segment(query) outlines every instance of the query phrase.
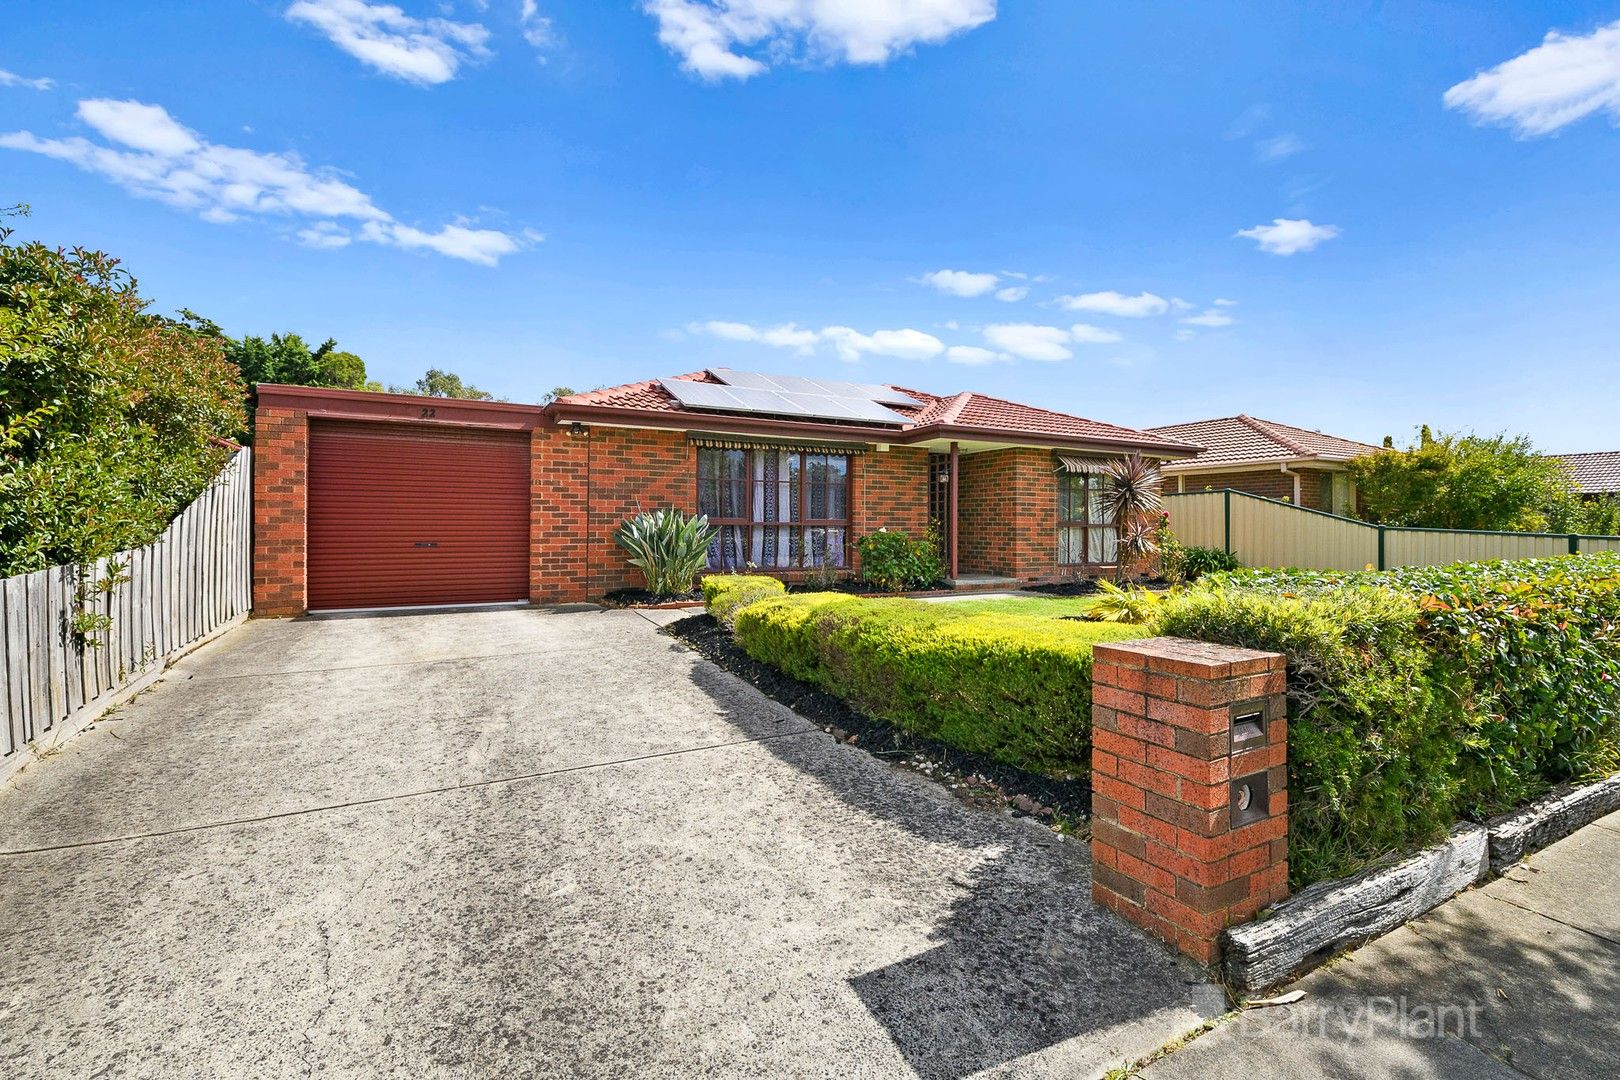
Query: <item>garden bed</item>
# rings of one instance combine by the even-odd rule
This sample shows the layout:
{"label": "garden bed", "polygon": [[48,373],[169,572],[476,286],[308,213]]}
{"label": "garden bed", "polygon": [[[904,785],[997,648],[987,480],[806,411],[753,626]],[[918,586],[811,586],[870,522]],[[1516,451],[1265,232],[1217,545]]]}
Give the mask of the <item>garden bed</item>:
{"label": "garden bed", "polygon": [[1087,779],[1060,780],[1040,775],[915,734],[862,713],[834,695],[803,682],[746,655],[720,621],[704,613],[677,621],[660,631],[683,642],[721,668],[742,679],[839,739],[895,764],[907,766],[956,788],[968,801],[982,803],[988,795],[1019,812],[1047,820],[1090,819],[1091,786]]}

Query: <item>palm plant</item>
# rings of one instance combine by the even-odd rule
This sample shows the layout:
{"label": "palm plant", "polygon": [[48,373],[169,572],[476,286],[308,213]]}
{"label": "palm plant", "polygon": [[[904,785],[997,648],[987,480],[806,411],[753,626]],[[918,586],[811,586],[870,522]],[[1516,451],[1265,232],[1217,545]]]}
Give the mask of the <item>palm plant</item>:
{"label": "palm plant", "polygon": [[1161,478],[1156,464],[1135,452],[1106,463],[1105,468],[1109,482],[1101,496],[1103,512],[1115,523],[1118,534],[1118,563],[1122,569],[1137,566],[1157,552],[1158,517],[1162,509]]}
{"label": "palm plant", "polygon": [[683,595],[692,589],[696,575],[707,566],[708,549],[716,533],[705,516],[688,517],[676,509],[661,509],[656,511],[642,512],[622,523],[615,534],[615,541],[630,553],[627,561],[643,573],[649,591],[660,597]]}

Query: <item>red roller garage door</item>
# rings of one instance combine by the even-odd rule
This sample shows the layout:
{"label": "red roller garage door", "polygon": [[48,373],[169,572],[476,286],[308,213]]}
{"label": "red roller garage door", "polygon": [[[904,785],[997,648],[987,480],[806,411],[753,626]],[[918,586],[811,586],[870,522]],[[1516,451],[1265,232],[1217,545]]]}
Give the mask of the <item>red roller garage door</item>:
{"label": "red roller garage door", "polygon": [[308,470],[307,560],[308,606],[312,610],[451,604],[525,600],[529,594],[529,436],[523,432],[316,421],[311,424]]}

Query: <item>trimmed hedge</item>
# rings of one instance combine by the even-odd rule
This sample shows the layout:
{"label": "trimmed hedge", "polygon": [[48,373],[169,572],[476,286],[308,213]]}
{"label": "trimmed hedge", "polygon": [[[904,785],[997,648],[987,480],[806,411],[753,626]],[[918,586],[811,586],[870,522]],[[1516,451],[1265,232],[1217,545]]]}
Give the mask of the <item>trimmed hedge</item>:
{"label": "trimmed hedge", "polygon": [[1038,617],[952,611],[952,604],[932,604],[902,599],[866,599],[840,594],[809,594],[756,601],[735,614],[735,640],[749,656],[837,695],[865,713],[917,734],[1027,770],[1060,779],[1082,777],[1089,772],[1092,648],[1095,643],[1148,636],[1144,628]]}
{"label": "trimmed hedge", "polygon": [[784,595],[786,590],[784,583],[777,579],[761,575],[728,575],[704,577],[701,585],[706,611],[729,628],[734,626],[736,613],[748,605],[763,599]]}
{"label": "trimmed hedge", "polygon": [[1253,570],[1218,575],[1168,603],[1160,615],[1159,632],[1285,653],[1290,672],[1290,869],[1294,887],[1349,872],[1384,855],[1435,840],[1457,819],[1478,819],[1522,805],[1558,784],[1620,772],[1620,555],[1590,555],[1556,559],[1464,564],[1359,573]]}

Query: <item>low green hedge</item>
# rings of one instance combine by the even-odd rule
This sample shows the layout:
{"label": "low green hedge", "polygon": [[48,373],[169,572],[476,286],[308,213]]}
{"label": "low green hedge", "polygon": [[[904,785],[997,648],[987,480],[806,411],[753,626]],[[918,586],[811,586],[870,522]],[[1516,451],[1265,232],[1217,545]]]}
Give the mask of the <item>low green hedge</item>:
{"label": "low green hedge", "polygon": [[757,601],[785,594],[785,585],[780,580],[762,575],[723,574],[710,576],[703,579],[700,586],[705,600],[706,611],[729,628],[734,625],[736,612]]}
{"label": "low green hedge", "polygon": [[864,599],[841,594],[808,594],[754,602],[735,615],[735,640],[751,657],[841,697],[865,713],[920,735],[1036,773],[1062,779],[1084,776],[1089,771],[1092,649],[1095,643],[1148,636],[1144,628],[1026,616],[952,611],[952,604],[932,604],[902,599]]}
{"label": "low green hedge", "polygon": [[1252,570],[1217,575],[1164,605],[1157,628],[1166,634],[1283,652],[1290,669],[1290,865],[1294,886],[1352,871],[1370,860],[1434,840],[1456,819],[1478,819],[1522,805],[1558,784],[1620,772],[1620,555],[1591,555],[1556,559],[1464,564],[1360,573]]}

